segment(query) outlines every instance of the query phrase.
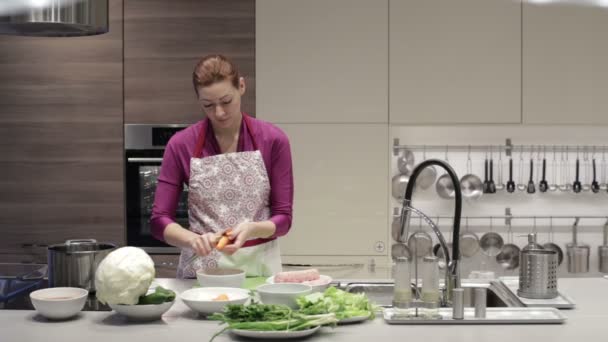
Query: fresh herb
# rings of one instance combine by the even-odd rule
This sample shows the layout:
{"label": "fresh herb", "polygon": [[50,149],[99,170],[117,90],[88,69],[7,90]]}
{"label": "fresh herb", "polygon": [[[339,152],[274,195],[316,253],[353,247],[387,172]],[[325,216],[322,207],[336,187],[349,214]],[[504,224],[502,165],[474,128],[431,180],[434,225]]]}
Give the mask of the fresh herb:
{"label": "fresh herb", "polygon": [[175,299],[176,295],[174,291],[166,289],[162,287],[158,286],[153,293],[139,297],[138,305],[161,304],[167,302],[171,302]]}
{"label": "fresh herb", "polygon": [[262,331],[297,331],[309,329],[319,326],[328,325],[334,325],[337,321],[335,314],[308,315],[292,310],[288,306],[261,304],[254,302],[249,305],[227,305],[223,313],[215,313],[207,318],[220,321],[228,325],[224,329],[212,336],[210,342],[216,337],[225,331],[231,329],[236,329]]}
{"label": "fresh herb", "polygon": [[321,314],[334,313],[338,319],[345,319],[355,317],[368,317],[372,319],[375,317],[375,307],[369,301],[366,295],[362,293],[350,293],[333,287],[329,287],[322,293],[313,293],[296,299],[300,308],[299,312],[310,315]]}

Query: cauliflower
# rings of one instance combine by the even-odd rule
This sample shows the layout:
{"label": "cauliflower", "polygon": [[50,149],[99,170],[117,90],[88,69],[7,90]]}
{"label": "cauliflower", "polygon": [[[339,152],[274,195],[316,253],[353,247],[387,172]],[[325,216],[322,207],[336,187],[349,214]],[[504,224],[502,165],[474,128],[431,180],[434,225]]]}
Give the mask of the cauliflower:
{"label": "cauliflower", "polygon": [[154,263],[150,256],[140,248],[132,247],[122,247],[112,252],[106,256],[98,266],[95,276],[96,295],[100,302],[106,304],[120,304],[133,305],[137,304],[140,296],[145,295],[155,277],[155,272]]}

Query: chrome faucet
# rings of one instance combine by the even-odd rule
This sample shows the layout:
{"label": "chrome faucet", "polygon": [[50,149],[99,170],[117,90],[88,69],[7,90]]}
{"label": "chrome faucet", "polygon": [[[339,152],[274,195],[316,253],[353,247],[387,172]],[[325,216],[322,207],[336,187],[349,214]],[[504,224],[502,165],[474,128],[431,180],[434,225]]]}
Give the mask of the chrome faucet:
{"label": "chrome faucet", "polygon": [[[457,175],[450,165],[444,161],[436,159],[430,159],[422,162],[415,167],[409,179],[405,192],[400,215],[400,221],[399,242],[403,242],[407,239],[405,227],[409,224],[412,211],[424,219],[431,227],[433,231],[437,236],[444,255],[446,260],[445,289],[442,301],[445,305],[450,305],[452,300],[452,290],[461,286],[460,270],[459,263],[460,258],[459,243],[460,224],[462,208],[462,195]],[[419,210],[411,206],[413,192],[417,178],[423,169],[432,165],[440,166],[447,172],[451,179],[454,185],[455,197],[455,209],[452,234],[453,247],[452,252],[452,257],[450,258],[447,244],[438,226],[426,215]]]}

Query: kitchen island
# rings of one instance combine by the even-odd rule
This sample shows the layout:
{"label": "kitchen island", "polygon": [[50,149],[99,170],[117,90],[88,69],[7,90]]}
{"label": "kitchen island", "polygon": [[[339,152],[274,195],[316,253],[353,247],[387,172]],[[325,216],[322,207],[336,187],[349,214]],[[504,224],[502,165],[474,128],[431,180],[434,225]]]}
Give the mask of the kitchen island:
{"label": "kitchen island", "polygon": [[[541,340],[555,342],[582,341],[587,338],[604,339],[608,334],[608,281],[604,278],[563,278],[559,280],[559,290],[576,301],[576,310],[561,310],[568,318],[565,324],[557,325],[443,325],[439,326],[421,325],[387,325],[381,317],[363,323],[339,326],[335,328],[324,328],[306,341],[395,341],[399,340],[467,342],[478,341],[507,342]],[[116,342],[120,341],[141,342],[195,341],[200,342],[208,341],[213,334],[221,329],[217,322],[207,321],[191,311],[178,299],[173,307],[163,316],[163,320],[145,323],[133,323],[113,312],[82,312],[75,318],[65,321],[50,321],[38,315],[35,311],[21,310],[0,310],[0,341],[5,342],[36,341],[87,342]],[[192,287],[195,280],[157,279],[158,284],[172,289],[179,293]],[[216,341],[252,341],[226,333],[216,339]]]}

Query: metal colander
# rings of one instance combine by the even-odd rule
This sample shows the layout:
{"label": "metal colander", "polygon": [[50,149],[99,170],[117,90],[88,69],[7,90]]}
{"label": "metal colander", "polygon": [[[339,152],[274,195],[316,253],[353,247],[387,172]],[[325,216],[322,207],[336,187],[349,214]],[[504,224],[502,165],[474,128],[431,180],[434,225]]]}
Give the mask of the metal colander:
{"label": "metal colander", "polygon": [[[530,248],[522,250],[521,255],[521,261],[519,277],[519,288],[517,292],[519,296],[527,298],[538,299],[549,299],[557,297],[558,293],[557,288],[557,275],[558,257],[556,252],[552,250]],[[529,246],[536,243],[536,234],[529,234]]]}

